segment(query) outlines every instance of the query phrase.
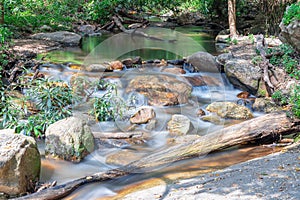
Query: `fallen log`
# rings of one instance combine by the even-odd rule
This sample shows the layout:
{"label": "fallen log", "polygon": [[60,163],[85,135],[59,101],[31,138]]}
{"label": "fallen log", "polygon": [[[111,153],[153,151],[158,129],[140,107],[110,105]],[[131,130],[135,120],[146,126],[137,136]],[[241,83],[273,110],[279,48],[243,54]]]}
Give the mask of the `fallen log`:
{"label": "fallen log", "polygon": [[67,183],[43,190],[39,192],[19,198],[20,200],[31,199],[36,199],[53,200],[65,197],[82,185],[97,182],[101,182],[140,172],[146,173],[150,170],[154,170],[167,164],[207,154],[211,152],[246,143],[247,142],[273,142],[279,140],[283,136],[300,131],[300,120],[293,121],[287,117],[285,113],[280,113],[278,114],[269,114],[246,121],[239,124],[233,125],[206,135],[196,140],[190,141],[174,146],[160,149],[142,158],[123,167],[87,176],[81,178]]}

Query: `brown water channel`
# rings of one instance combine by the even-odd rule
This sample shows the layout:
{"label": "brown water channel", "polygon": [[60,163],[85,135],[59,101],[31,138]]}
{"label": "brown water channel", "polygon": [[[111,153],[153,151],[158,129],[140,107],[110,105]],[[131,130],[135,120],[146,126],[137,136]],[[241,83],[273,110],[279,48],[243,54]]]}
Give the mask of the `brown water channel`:
{"label": "brown water channel", "polygon": [[[148,136],[143,142],[136,142],[121,140],[107,140],[98,142],[98,148],[78,164],[46,158],[42,159],[41,181],[46,182],[56,181],[60,184],[85,176],[119,167],[118,165],[106,162],[109,156],[115,155],[115,160],[121,165],[131,162],[156,150],[171,145],[170,137],[166,128],[167,123],[173,114],[182,114],[189,118],[194,128],[189,134],[204,135],[221,128],[239,122],[234,120],[226,120],[217,125],[209,122],[204,122],[197,115],[197,111],[201,108],[205,109],[208,104],[215,101],[238,101],[236,95],[241,91],[234,89],[221,73],[206,73],[202,72],[192,73],[187,70],[187,74],[177,75],[170,75],[161,72],[163,67],[152,65],[145,65],[139,68],[127,69],[120,71],[95,73],[86,71],[83,67],[95,62],[103,63],[111,60],[129,57],[140,56],[145,60],[154,59],[178,59],[190,55],[195,52],[206,49],[211,53],[215,53],[213,39],[206,34],[202,33],[200,27],[192,27],[188,28],[181,28],[182,34],[175,31],[153,29],[146,32],[161,38],[171,39],[175,38],[180,43],[177,47],[171,44],[160,44],[156,41],[146,40],[142,38],[130,38],[126,36],[105,40],[109,36],[102,36],[102,38],[87,38],[82,49],[76,48],[70,48],[50,53],[52,62],[58,62],[63,64],[50,64],[42,66],[41,72],[54,79],[61,79],[69,83],[72,76],[80,74],[90,79],[104,79],[117,85],[118,93],[126,100],[132,95],[137,96],[133,111],[127,114],[129,116],[142,106],[149,106],[145,97],[137,94],[127,94],[125,91],[129,81],[140,75],[156,75],[163,74],[174,77],[179,80],[203,77],[215,81],[202,85],[193,85],[193,90],[188,102],[184,104],[175,106],[150,106],[155,110],[157,123],[154,128],[150,130],[144,125],[135,126],[135,131],[147,132]],[[248,146],[246,147],[237,147],[221,152],[217,152],[201,157],[174,164],[150,171],[140,172],[129,176],[99,184],[93,184],[83,187],[65,199],[119,199],[128,193],[161,184],[167,184],[178,179],[188,178],[222,168],[254,158],[263,156],[278,151],[270,148]],[[116,132],[129,131],[131,123],[123,118],[119,120],[103,122],[94,122],[91,126],[92,132]],[[84,102],[75,106],[74,112],[80,115],[87,112],[88,103]],[[84,64],[78,70],[64,63],[79,63]],[[143,43],[140,45],[126,49],[128,45]],[[104,91],[98,91],[94,95],[102,96]],[[43,155],[43,144],[39,145]],[[262,113],[254,113],[255,117]],[[167,67],[173,68],[175,66],[169,65]],[[158,43],[163,48],[158,48]],[[198,40],[190,40],[194,37]],[[104,42],[99,44],[99,40]],[[129,150],[131,154],[126,154]]]}

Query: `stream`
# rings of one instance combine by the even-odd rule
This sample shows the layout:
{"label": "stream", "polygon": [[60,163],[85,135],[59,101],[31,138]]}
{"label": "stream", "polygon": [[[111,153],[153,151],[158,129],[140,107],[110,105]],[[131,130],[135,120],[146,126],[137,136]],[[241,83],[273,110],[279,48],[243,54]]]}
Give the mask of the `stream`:
{"label": "stream", "polygon": [[[104,35],[97,37],[85,38],[82,42],[82,48],[74,47],[51,52],[46,55],[49,62],[58,64],[45,64],[39,69],[43,74],[54,79],[60,79],[69,83],[73,76],[77,74],[83,75],[92,80],[102,78],[117,85],[118,93],[125,98],[129,98],[126,92],[126,88],[131,80],[140,74],[149,75],[167,74],[160,71],[163,67],[152,64],[146,64],[139,68],[126,68],[121,71],[105,72],[89,72],[84,67],[93,64],[98,64],[140,56],[143,61],[159,59],[170,60],[181,59],[198,51],[206,51],[212,54],[217,55],[214,43],[214,38],[205,32],[201,27],[192,26],[190,27],[179,27],[173,30],[153,28],[144,31],[148,34],[167,40],[177,41],[175,43],[171,42],[156,41],[122,34],[112,35]],[[156,114],[156,126],[149,130],[146,125],[138,125],[134,130],[148,133],[150,138],[142,142],[136,142],[121,140],[107,140],[102,143],[98,141],[98,148],[78,164],[65,161],[51,159],[44,156],[44,144],[40,143],[39,148],[43,157],[41,175],[41,182],[51,182],[56,180],[59,185],[80,177],[115,168],[119,166],[106,160],[113,155],[114,162],[123,165],[140,158],[159,148],[172,145],[166,127],[173,114],[181,114],[186,116],[190,119],[194,129],[189,134],[205,135],[215,130],[240,122],[240,120],[226,120],[217,125],[209,122],[202,121],[197,114],[197,110],[206,108],[209,103],[216,101],[238,101],[237,94],[242,91],[233,88],[224,75],[219,73],[199,72],[195,73],[189,72],[187,65],[182,68],[187,70],[185,74],[174,76],[178,78],[197,79],[197,77],[207,77],[208,82],[204,85],[193,85],[192,92],[187,103],[174,106],[151,106]],[[92,184],[78,189],[65,199],[119,199],[128,194],[137,190],[182,179],[196,176],[201,174],[220,169],[251,159],[269,154],[279,150],[260,146],[240,146],[219,152],[215,152],[208,155],[163,167],[163,168],[145,172],[137,172],[136,174],[103,183]],[[120,132],[129,130],[132,126],[129,121],[121,119],[114,122],[96,122],[91,125],[92,132]],[[136,109],[142,106],[149,106],[147,100],[141,95],[137,95],[138,101],[134,105]],[[74,107],[74,113],[87,113],[86,108]],[[255,112],[254,116],[263,115]],[[170,69],[175,66],[169,64]],[[96,94],[101,96],[101,92]],[[71,67],[75,65],[80,67]]]}

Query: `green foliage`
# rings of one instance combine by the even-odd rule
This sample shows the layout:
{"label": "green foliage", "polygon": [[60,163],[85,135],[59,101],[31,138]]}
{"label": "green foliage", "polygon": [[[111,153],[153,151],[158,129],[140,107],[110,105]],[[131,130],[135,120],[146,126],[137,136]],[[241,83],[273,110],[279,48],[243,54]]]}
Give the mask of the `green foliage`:
{"label": "green foliage", "polygon": [[296,142],[300,141],[300,133],[298,133],[294,140],[294,142]]}
{"label": "green foliage", "polygon": [[[60,81],[52,81],[48,79],[38,79],[30,83],[26,83],[27,90],[25,95],[23,99],[18,99],[18,103],[16,103],[14,98],[7,94],[2,96],[2,101],[1,103],[3,108],[0,113],[3,119],[0,125],[0,127],[5,128],[14,128],[17,133],[22,133],[26,135],[33,135],[37,137],[42,136],[46,130],[49,125],[59,120],[67,117],[72,114],[70,109],[73,100],[74,100],[71,89]],[[39,112],[35,114],[29,112],[28,102],[33,102]],[[4,94],[9,92],[8,91],[4,91]]]}
{"label": "green foliage", "polygon": [[226,41],[226,43],[231,44],[237,45],[238,44],[238,40],[235,38],[233,39],[229,37],[225,39]]}
{"label": "green foliage", "polygon": [[284,13],[283,22],[286,25],[290,24],[293,20],[300,20],[300,2],[297,3],[293,4],[289,7],[289,9]]}
{"label": "green foliage", "polygon": [[260,56],[254,56],[251,61],[254,65],[259,65],[262,61],[262,57]]}
{"label": "green foliage", "polygon": [[[297,79],[298,80],[300,80],[300,73],[299,64],[299,60],[295,58],[295,53],[294,49],[290,46],[285,44],[281,45],[280,44],[279,48],[270,49],[269,48],[268,53],[272,53],[274,54],[270,59],[270,63],[274,65],[283,67],[290,76]],[[281,54],[276,55],[276,52],[279,52],[283,55],[279,55]]]}
{"label": "green foliage", "polygon": [[283,95],[281,91],[278,90],[276,91],[272,94],[272,97],[277,104],[282,105],[286,105],[288,102],[288,98],[284,95]]}
{"label": "green foliage", "polygon": [[55,29],[65,28],[71,27],[71,22],[75,21],[79,16],[78,11],[86,1],[82,0],[74,0],[76,1],[64,0],[53,1],[47,0],[34,0],[36,1],[28,0],[15,0],[13,1],[4,1],[5,5],[5,23],[19,27],[20,27],[26,30],[29,28],[35,29],[43,25],[48,25]]}
{"label": "green foliage", "polygon": [[[300,75],[299,60],[297,59],[297,55],[291,46],[287,45],[280,45],[280,47],[279,48],[269,49],[268,53],[272,53],[274,54],[270,59],[270,63],[274,65],[283,67],[288,74],[292,77],[298,80],[300,80]],[[279,91],[275,91],[272,96],[273,99],[279,104],[283,105],[289,103],[292,107],[291,111],[296,117],[300,118],[300,86],[296,86],[293,90],[289,97],[285,96]],[[281,54],[276,54],[276,53],[280,53]]]}
{"label": "green foliage", "polygon": [[91,115],[94,115],[96,120],[101,121],[109,121],[113,120],[113,121],[118,117],[122,117],[124,113],[124,110],[126,106],[125,102],[118,96],[116,86],[113,84],[101,82],[100,85],[106,90],[104,95],[100,98],[96,98],[94,99],[93,108],[90,112]]}
{"label": "green foliage", "polygon": [[290,98],[290,101],[289,102],[292,106],[292,111],[295,116],[299,118],[300,118],[300,87],[299,85],[295,87]]}
{"label": "green foliage", "polygon": [[10,39],[12,34],[7,27],[1,26],[0,27],[0,88],[3,87],[2,80],[2,76],[3,70],[8,63],[8,56],[6,52],[8,49],[11,39]]}
{"label": "green foliage", "polygon": [[248,37],[252,44],[254,44],[255,40],[255,38],[253,34],[249,34]]}

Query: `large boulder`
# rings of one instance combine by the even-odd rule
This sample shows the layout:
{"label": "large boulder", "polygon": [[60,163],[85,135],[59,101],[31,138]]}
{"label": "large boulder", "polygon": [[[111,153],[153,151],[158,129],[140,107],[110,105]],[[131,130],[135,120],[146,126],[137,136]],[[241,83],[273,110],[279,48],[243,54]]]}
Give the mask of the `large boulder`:
{"label": "large boulder", "polygon": [[192,127],[191,122],[189,118],[183,115],[177,114],[173,115],[170,121],[168,122],[167,127],[167,128],[172,136],[178,136],[185,135],[190,131]]}
{"label": "large boulder", "polygon": [[225,67],[225,71],[226,75],[229,80],[235,87],[244,91],[247,91],[254,95],[255,95],[257,91],[259,86],[259,82],[261,78],[261,71],[260,67],[252,65],[249,61],[242,59],[234,59],[227,62],[226,61]]}
{"label": "large boulder", "polygon": [[253,115],[251,112],[247,107],[239,105],[235,103],[231,102],[213,102],[207,106],[206,110],[217,114],[219,116],[223,118],[240,119],[248,119],[253,117]]}
{"label": "large boulder", "polygon": [[35,39],[52,41],[61,43],[67,46],[79,45],[81,38],[81,36],[75,33],[66,31],[56,31],[58,32],[46,33],[38,33],[31,36],[31,38]]}
{"label": "large boulder", "polygon": [[158,106],[176,105],[186,103],[188,102],[188,98],[192,91],[192,86],[184,80],[177,77],[171,75],[167,75],[157,74],[154,75],[145,75],[137,76],[131,80],[126,90],[127,93],[135,91],[147,97],[149,105],[160,105]]}
{"label": "large boulder", "polygon": [[34,138],[18,134],[14,134],[14,130],[0,130],[0,192],[2,192],[10,195],[14,195],[33,191],[34,187],[33,183],[39,180],[39,178],[41,163],[40,154],[38,150],[37,145]]}
{"label": "large boulder", "polygon": [[299,20],[295,20],[290,23],[291,24],[285,25],[282,20],[279,26],[280,26],[281,32],[279,36],[280,40],[281,40],[285,43],[289,43],[292,46],[299,52],[300,52],[300,22]]}
{"label": "large boulder", "polygon": [[70,118],[63,119],[49,126],[46,131],[45,136],[46,136],[45,143],[46,143],[45,150],[45,154],[71,161],[77,162],[83,159],[85,155],[86,155],[94,150],[94,140],[93,135],[89,127],[84,120],[76,117],[68,117]]}
{"label": "large boulder", "polygon": [[214,56],[206,52],[201,52],[201,51],[193,54],[187,58],[187,63],[191,64],[194,68],[194,71],[197,72],[219,72],[218,67],[216,60]]}

